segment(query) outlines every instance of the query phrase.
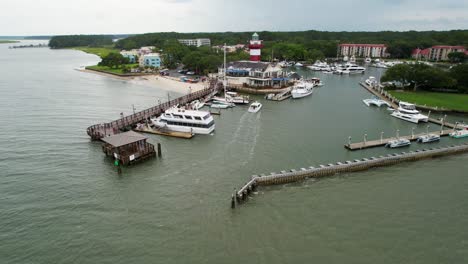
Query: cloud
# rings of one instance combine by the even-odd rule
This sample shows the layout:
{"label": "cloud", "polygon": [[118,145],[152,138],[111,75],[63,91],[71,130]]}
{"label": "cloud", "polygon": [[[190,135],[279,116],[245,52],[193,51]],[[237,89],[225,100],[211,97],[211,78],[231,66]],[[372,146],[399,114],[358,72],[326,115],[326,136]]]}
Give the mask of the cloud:
{"label": "cloud", "polygon": [[104,33],[137,33],[171,31],[187,32],[240,31],[260,31],[264,30],[277,31],[304,30],[351,31],[408,30],[433,30],[464,29],[468,28],[468,1],[434,0],[429,3],[425,0],[363,0],[359,1],[336,0],[332,1],[314,0],[243,0],[229,1],[207,0],[134,0],[125,4],[117,4],[112,0],[76,0],[71,2],[60,0],[15,0],[2,3],[2,14],[0,18],[0,35],[78,34]]}

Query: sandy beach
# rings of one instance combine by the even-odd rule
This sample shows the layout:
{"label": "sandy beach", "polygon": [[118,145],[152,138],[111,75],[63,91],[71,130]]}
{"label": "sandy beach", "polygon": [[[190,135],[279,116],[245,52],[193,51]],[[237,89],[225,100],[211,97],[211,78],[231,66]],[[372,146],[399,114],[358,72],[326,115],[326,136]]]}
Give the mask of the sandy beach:
{"label": "sandy beach", "polygon": [[90,70],[82,69],[76,69],[79,71],[87,73],[95,74],[121,80],[123,80],[137,84],[142,85],[154,87],[159,89],[163,89],[169,91],[178,92],[176,93],[186,94],[190,92],[195,92],[204,89],[208,84],[207,82],[191,83],[182,82],[177,78],[168,76],[150,75],[145,76],[125,77],[118,76],[111,74],[104,73]]}

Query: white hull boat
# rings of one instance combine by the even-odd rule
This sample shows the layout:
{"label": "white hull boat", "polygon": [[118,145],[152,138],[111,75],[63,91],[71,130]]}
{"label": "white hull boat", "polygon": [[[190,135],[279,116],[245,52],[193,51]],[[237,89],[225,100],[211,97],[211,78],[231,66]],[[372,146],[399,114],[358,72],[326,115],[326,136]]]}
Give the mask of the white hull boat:
{"label": "white hull boat", "polygon": [[291,92],[292,98],[295,99],[302,98],[311,95],[313,92],[313,87],[314,87],[313,83],[302,81],[301,82],[294,86],[292,91]]}
{"label": "white hull boat", "polygon": [[373,105],[379,107],[383,106],[381,105],[386,105],[388,107],[391,105],[386,102],[386,101],[374,98],[370,99],[364,99],[363,101],[365,105],[369,106]]}
{"label": "white hull boat", "polygon": [[438,141],[440,140],[440,135],[430,134],[426,134],[428,135],[425,135],[418,137],[417,142],[424,143],[428,143]]}
{"label": "white hull boat", "polygon": [[398,109],[391,113],[391,116],[407,121],[414,123],[424,122],[428,122],[428,116],[421,114],[420,113],[416,108],[414,104],[406,103],[408,102],[404,102],[400,101]]}
{"label": "white hull boat", "polygon": [[385,146],[391,148],[395,148],[407,146],[411,145],[411,142],[407,139],[395,139],[397,140],[392,140],[388,142]]}
{"label": "white hull boat", "polygon": [[210,113],[205,111],[189,110],[185,110],[174,107],[167,110],[157,118],[152,118],[150,119],[152,123],[155,127],[167,129],[171,131],[182,132],[187,132],[197,134],[211,134],[215,129],[215,125],[214,120]]}
{"label": "white hull boat", "polygon": [[262,104],[257,101],[255,101],[255,102],[251,104],[248,110],[248,112],[252,113],[256,113],[262,108]]}
{"label": "white hull boat", "polygon": [[212,103],[210,106],[210,108],[223,109],[227,109],[229,106],[225,104]]}

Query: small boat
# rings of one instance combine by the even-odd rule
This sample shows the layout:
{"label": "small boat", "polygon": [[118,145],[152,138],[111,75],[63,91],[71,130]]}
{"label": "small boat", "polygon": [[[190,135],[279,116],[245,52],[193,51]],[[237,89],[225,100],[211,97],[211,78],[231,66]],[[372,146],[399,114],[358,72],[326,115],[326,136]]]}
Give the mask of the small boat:
{"label": "small boat", "polygon": [[198,100],[193,100],[195,101],[192,101],[190,105],[191,105],[192,109],[197,110],[201,109],[205,104],[205,103]]}
{"label": "small boat", "polygon": [[314,85],[315,86],[320,87],[324,85],[319,78],[315,77],[314,77],[309,80],[308,81],[313,83]]}
{"label": "small boat", "polygon": [[327,70],[329,71],[324,71],[321,73],[328,74],[333,74],[333,71],[331,70]]}
{"label": "small boat", "polygon": [[370,57],[366,57],[365,62],[366,63],[371,63],[371,61],[372,61]]}
{"label": "small boat", "polygon": [[249,107],[248,112],[252,113],[256,113],[262,108],[262,104],[260,102],[256,101],[252,103]]}
{"label": "small boat", "polygon": [[302,66],[304,65],[299,62],[298,62],[293,65],[296,67],[304,67]]}
{"label": "small boat", "polygon": [[364,99],[363,102],[368,106],[374,105],[378,107],[381,107],[383,105],[387,105],[385,106],[390,107],[390,105],[385,101],[378,98],[373,98],[369,99]]}
{"label": "small boat", "polygon": [[234,103],[235,104],[248,104],[249,102],[249,96],[241,96],[239,95],[235,92],[226,92],[225,98],[230,102]]}
{"label": "small boat", "polygon": [[385,147],[394,148],[402,147],[411,145],[411,142],[407,139],[395,139],[397,140],[392,140],[388,142],[385,146]]}
{"label": "small boat", "polygon": [[438,141],[440,140],[440,135],[432,134],[426,134],[428,135],[423,135],[417,138],[417,142],[424,143],[428,143]]}
{"label": "small boat", "polygon": [[291,92],[292,98],[295,99],[305,97],[310,95],[314,92],[313,91],[314,84],[303,80],[301,81],[293,87],[293,89]]}
{"label": "small boat", "polygon": [[213,103],[210,105],[210,108],[225,109],[229,107],[229,106],[225,104]]}
{"label": "small boat", "polygon": [[454,138],[461,138],[468,137],[468,130],[464,129],[465,130],[458,130],[450,133],[449,135]]}
{"label": "small boat", "polygon": [[369,77],[369,78],[365,80],[365,82],[367,85],[372,87],[376,85],[377,83],[376,78],[372,76]]}

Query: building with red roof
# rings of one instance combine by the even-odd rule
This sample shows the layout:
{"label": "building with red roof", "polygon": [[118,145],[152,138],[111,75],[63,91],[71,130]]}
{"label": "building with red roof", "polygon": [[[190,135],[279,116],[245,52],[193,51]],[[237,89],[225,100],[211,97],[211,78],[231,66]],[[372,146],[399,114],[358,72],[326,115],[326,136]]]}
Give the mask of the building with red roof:
{"label": "building with red roof", "polygon": [[412,51],[412,58],[417,59],[415,60],[420,60],[424,59],[427,60],[429,59],[430,49],[430,48],[425,49],[421,49],[417,48]]}
{"label": "building with red roof", "polygon": [[338,52],[339,56],[347,56],[364,57],[368,57],[377,58],[386,57],[389,55],[386,51],[388,47],[384,44],[348,44],[344,43],[346,44],[339,44],[338,47]]}
{"label": "building with red roof", "polygon": [[449,59],[448,54],[452,52],[459,52],[466,53],[466,48],[463,46],[453,46],[441,45],[437,45],[430,48],[429,47],[429,52],[428,56],[429,60],[438,61],[444,61]]}

